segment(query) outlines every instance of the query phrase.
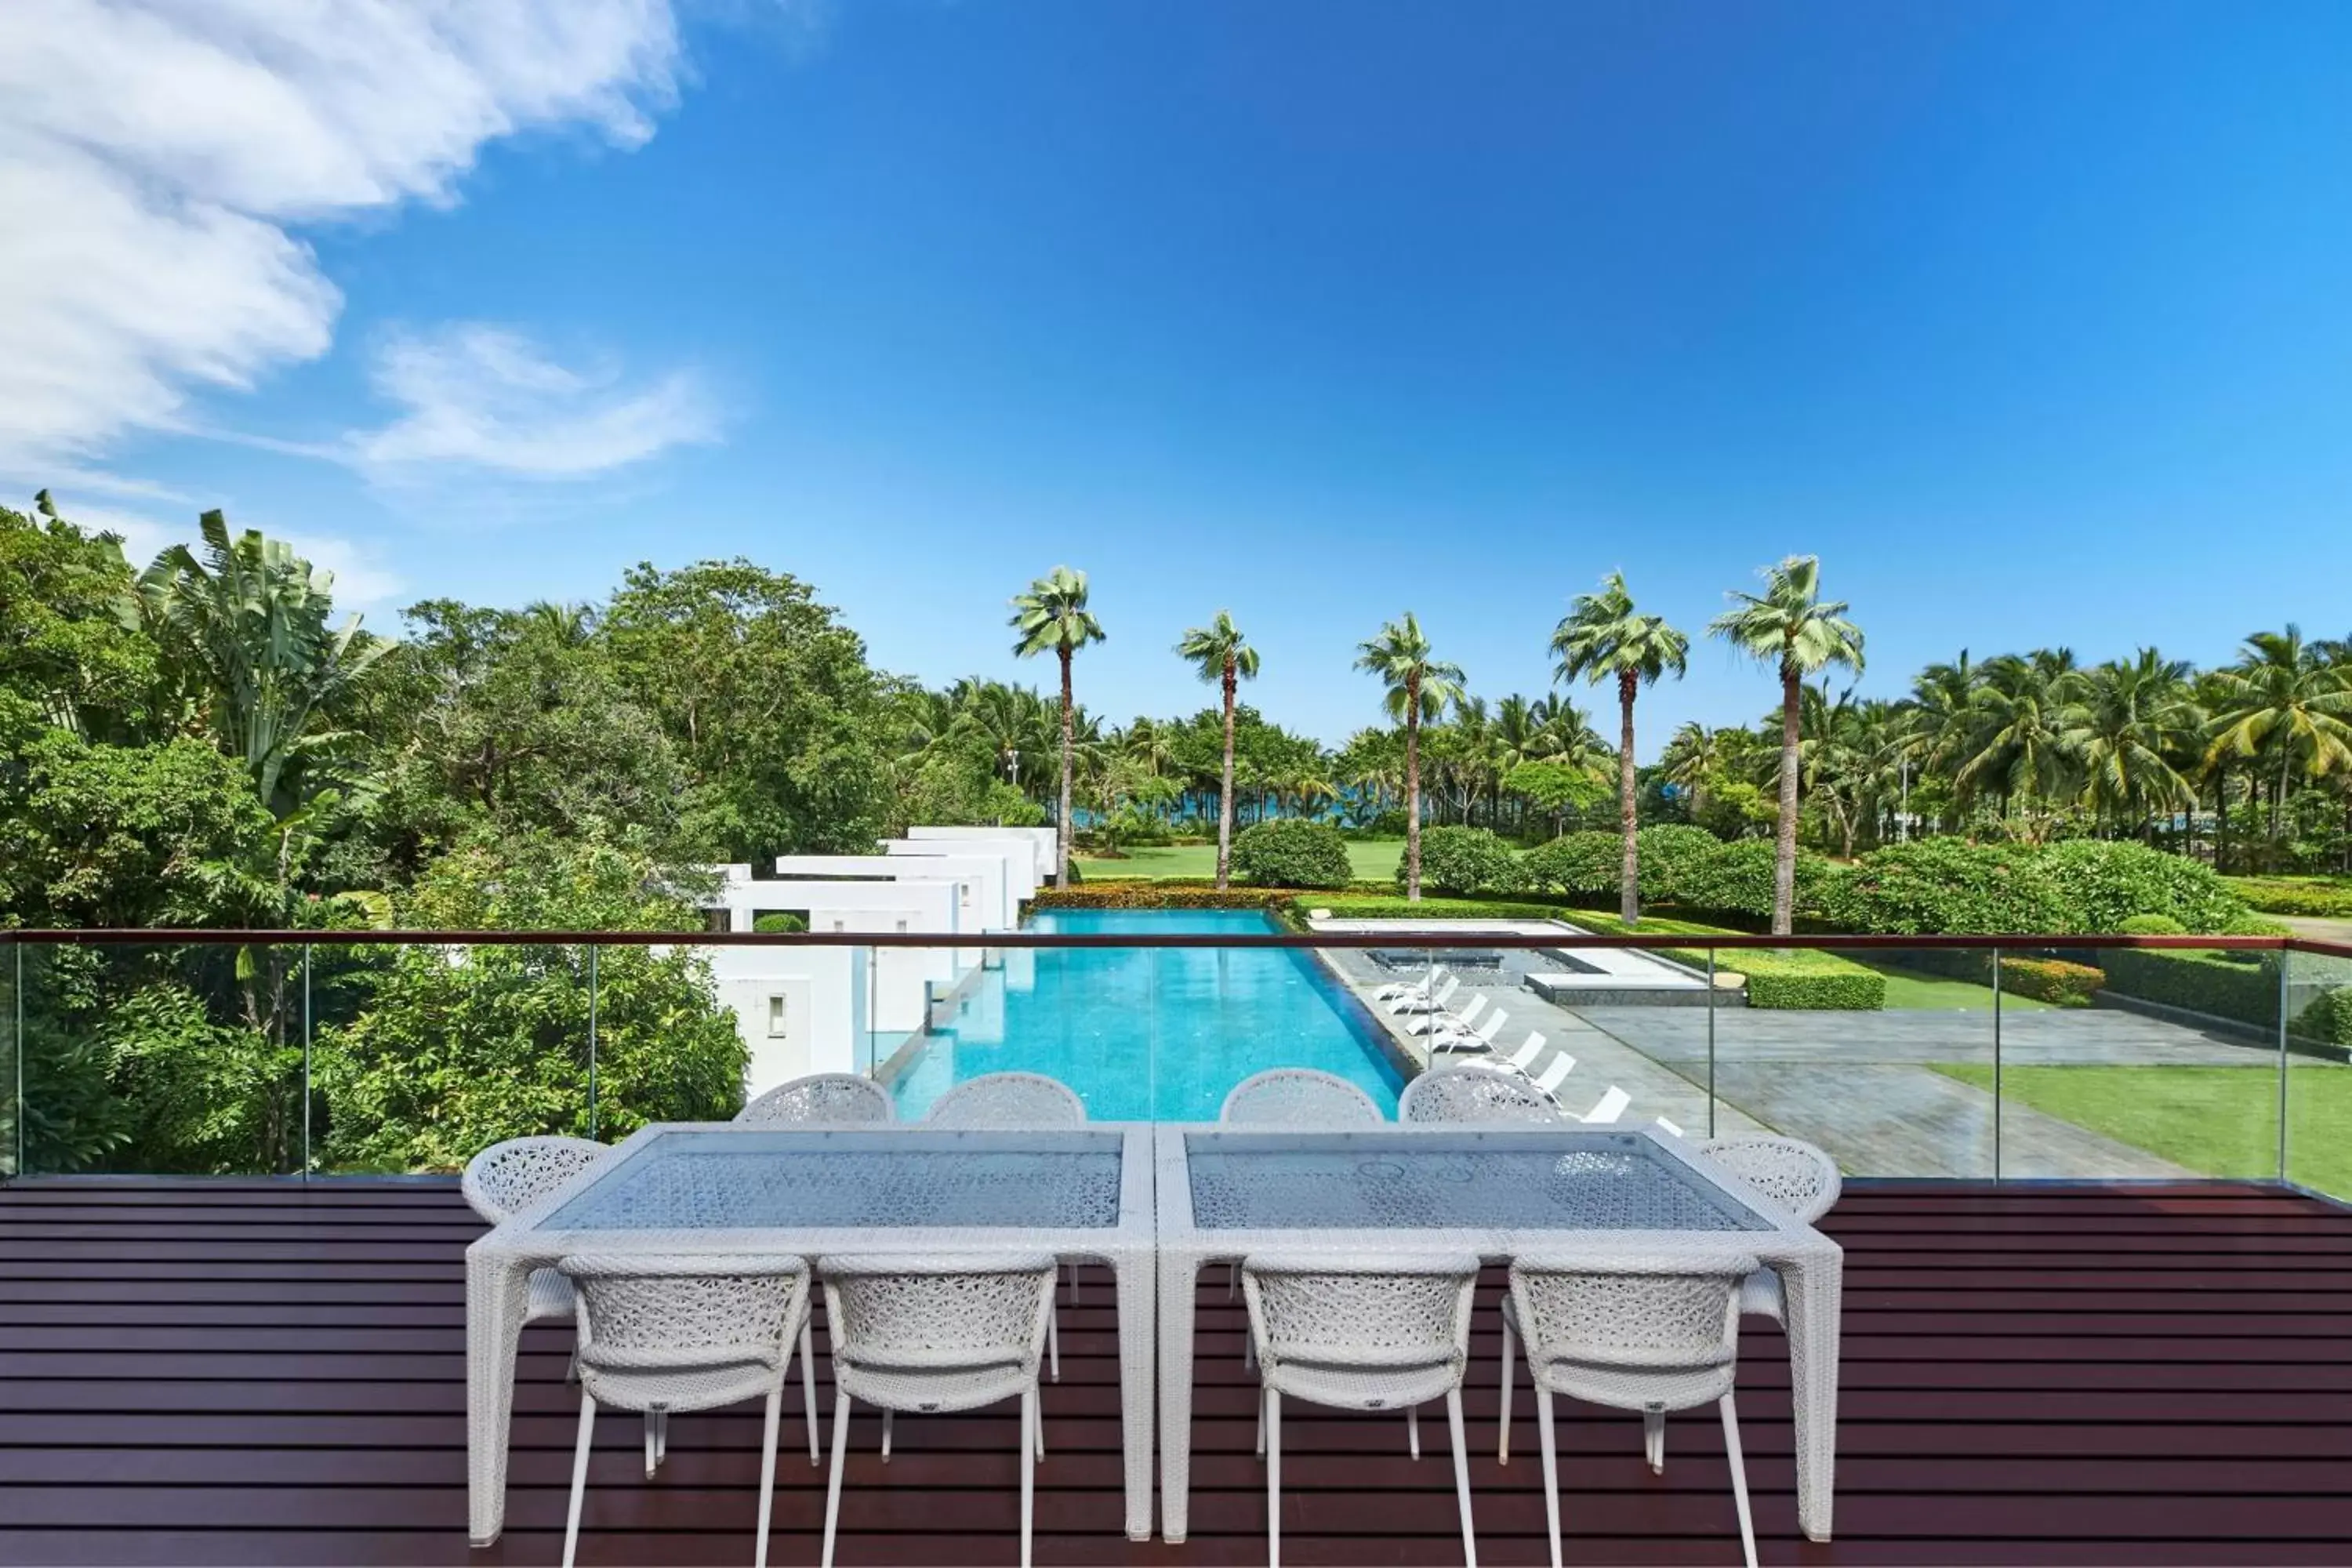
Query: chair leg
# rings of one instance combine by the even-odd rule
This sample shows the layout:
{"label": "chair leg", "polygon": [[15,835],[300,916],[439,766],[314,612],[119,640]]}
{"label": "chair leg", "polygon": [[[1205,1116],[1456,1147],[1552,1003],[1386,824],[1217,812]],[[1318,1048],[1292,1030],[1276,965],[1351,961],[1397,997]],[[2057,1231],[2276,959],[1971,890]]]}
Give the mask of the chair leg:
{"label": "chair leg", "polygon": [[1279,1568],[1280,1502],[1280,1395],[1270,1385],[1265,1392],[1265,1424],[1268,1509],[1268,1568]]}
{"label": "chair leg", "polygon": [[1034,1384],[1022,1394],[1022,1443],[1021,1568],[1031,1568],[1034,1512],[1034,1465],[1027,1461],[1034,1447],[1034,1436],[1039,1422],[1039,1392]]}
{"label": "chair leg", "polygon": [[1556,1443],[1551,1394],[1538,1377],[1535,1386],[1534,1399],[1538,1415],[1551,1568],[1562,1568],[1559,1497],[1557,1470]]}
{"label": "chair leg", "polygon": [[567,1386],[576,1386],[579,1380],[579,1362],[576,1342],[569,1356],[564,1382]]}
{"label": "chair leg", "polygon": [[655,1430],[656,1467],[666,1462],[667,1428],[669,1413],[665,1410],[656,1413]]}
{"label": "chair leg", "polygon": [[800,1331],[799,1346],[804,1410],[810,1462],[813,1468],[820,1465],[820,1440],[814,1368],[812,1332],[809,1321],[804,1319]]}
{"label": "chair leg", "polygon": [[1476,1562],[1465,1426],[1459,1386],[1448,1391],[1446,1400],[1456,1487],[1465,1558],[1465,1568],[1476,1568]]}
{"label": "chair leg", "polygon": [[1654,1408],[1643,1411],[1645,1459],[1654,1473],[1662,1473],[1664,1465],[1664,1411]]}
{"label": "chair leg", "polygon": [[1049,1367],[1052,1381],[1059,1382],[1058,1339],[1058,1311],[1049,1306],[1047,1342]]}
{"label": "chair leg", "polygon": [[1230,1302],[1235,1300],[1237,1294],[1238,1278],[1238,1263],[1228,1263],[1227,1292],[1226,1299]]}
{"label": "chair leg", "polygon": [[1266,1454],[1265,1429],[1265,1412],[1268,1391],[1262,1384],[1256,1407],[1255,1454],[1262,1461]]}
{"label": "chair leg", "polygon": [[882,1412],[882,1433],[880,1447],[880,1455],[883,1462],[887,1464],[891,1456],[894,1429],[894,1412],[887,1409]]}
{"label": "chair leg", "polygon": [[593,1395],[583,1394],[575,1447],[575,1458],[568,1514],[563,1568],[572,1568],[582,1513],[584,1490],[592,1447],[596,1405]]}
{"label": "chair leg", "polygon": [[822,1568],[832,1568],[834,1557],[849,1419],[850,1400],[846,1394],[837,1394],[835,1407],[831,1466],[821,1559]]}
{"label": "chair leg", "polygon": [[658,1468],[656,1434],[656,1419],[655,1412],[647,1411],[642,1416],[645,1475],[649,1479],[654,1477]]}
{"label": "chair leg", "polygon": [[1417,1460],[1422,1457],[1418,1424],[1418,1410],[1416,1406],[1408,1406],[1407,1412],[1409,1440],[1409,1452],[1412,1458]]}
{"label": "chair leg", "polygon": [[1719,1402],[1727,1453],[1734,1490],[1747,1568],[1757,1568],[1758,1561],[1751,1511],[1733,1394],[1727,1393]]}
{"label": "chair leg", "polygon": [[1244,1368],[1245,1372],[1255,1370],[1255,1340],[1254,1329],[1245,1322],[1244,1327]]}
{"label": "chair leg", "polygon": [[755,1568],[767,1568],[774,1479],[774,1470],[782,1395],[782,1375],[780,1367],[778,1379],[767,1396],[760,1485]]}
{"label": "chair leg", "polygon": [[1497,1458],[1499,1464],[1507,1464],[1510,1433],[1514,1380],[1515,1336],[1509,1319],[1506,1316],[1503,1323],[1500,1371]]}

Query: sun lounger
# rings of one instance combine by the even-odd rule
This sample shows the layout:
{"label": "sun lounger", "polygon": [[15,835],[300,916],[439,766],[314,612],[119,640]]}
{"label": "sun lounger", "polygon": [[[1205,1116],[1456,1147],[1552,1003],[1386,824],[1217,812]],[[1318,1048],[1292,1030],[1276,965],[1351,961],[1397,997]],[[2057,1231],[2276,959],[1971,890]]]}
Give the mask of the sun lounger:
{"label": "sun lounger", "polygon": [[1507,1019],[1507,1013],[1498,1008],[1487,1016],[1485,1023],[1475,1030],[1455,1030],[1441,1032],[1432,1046],[1433,1052],[1484,1053],[1491,1050],[1493,1042]]}
{"label": "sun lounger", "polygon": [[1388,1005],[1390,1013],[1397,1016],[1442,1011],[1460,984],[1458,976],[1448,975],[1433,995],[1408,994]]}
{"label": "sun lounger", "polygon": [[1410,996],[1426,995],[1433,984],[1441,984],[1449,976],[1450,972],[1442,964],[1434,968],[1426,979],[1419,981],[1389,983],[1376,989],[1373,995],[1376,1000],[1389,1002]]}
{"label": "sun lounger", "polygon": [[1592,1109],[1576,1119],[1584,1124],[1607,1125],[1615,1123],[1631,1103],[1631,1095],[1612,1084]]}
{"label": "sun lounger", "polygon": [[1488,999],[1484,994],[1474,994],[1470,1001],[1459,1013],[1433,1012],[1409,1024],[1406,1027],[1407,1034],[1438,1034],[1463,1031],[1476,1022],[1487,1006]]}

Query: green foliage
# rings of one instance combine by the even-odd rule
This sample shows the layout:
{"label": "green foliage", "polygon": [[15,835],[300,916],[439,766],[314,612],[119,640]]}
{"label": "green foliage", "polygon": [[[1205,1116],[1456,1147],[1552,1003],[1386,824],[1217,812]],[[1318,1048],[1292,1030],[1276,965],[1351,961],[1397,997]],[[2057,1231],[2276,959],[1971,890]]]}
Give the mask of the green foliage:
{"label": "green foliage", "polygon": [[1759,1009],[1875,1011],[1885,1007],[1885,976],[1832,953],[1797,950],[1759,951],[1720,954],[1717,968],[1745,975],[1748,1006]]}
{"label": "green foliage", "polygon": [[2103,953],[2108,992],[2266,1028],[2275,1027],[2280,998],[2278,954],[2263,952],[2118,949]]}
{"label": "green foliage", "polygon": [[793,911],[772,911],[756,915],[752,928],[756,934],[786,934],[805,932],[808,929],[806,915]]}
{"label": "green foliage", "polygon": [[2326,1046],[2352,1048],[2352,986],[2340,986],[2323,991],[2301,1010],[2291,1025],[2291,1031],[2297,1039]]}
{"label": "green foliage", "polygon": [[1346,841],[1337,828],[1322,823],[1293,819],[1278,819],[1253,825],[1234,837],[1232,847],[1232,874],[1234,880],[1261,888],[1337,889],[1346,887],[1351,876]]}
{"label": "green foliage", "polygon": [[2271,914],[2327,919],[2352,919],[2352,883],[2340,879],[2232,877],[2222,879],[2229,889],[2253,910]]}
{"label": "green foliage", "polygon": [[1584,830],[1565,834],[1529,851],[1523,860],[1527,879],[1537,888],[1578,897],[1614,896],[1622,879],[1622,837],[1616,831]]}
{"label": "green foliage", "polygon": [[[1527,878],[1518,858],[1507,843],[1488,828],[1445,825],[1424,831],[1421,847],[1421,875],[1423,885],[1444,894],[1511,893],[1526,886]],[[1333,845],[1344,856],[1344,845],[1333,835]],[[1404,866],[1399,866],[1398,885],[1404,884]]]}
{"label": "green foliage", "polygon": [[1551,759],[1538,759],[1516,763],[1502,778],[1503,788],[1526,798],[1544,814],[1554,816],[1594,808],[1609,799],[1612,792],[1609,783],[1586,767]]}
{"label": "green foliage", "polygon": [[2063,961],[2004,955],[1999,963],[2004,991],[2065,1007],[2089,1006],[2097,992],[2105,985],[2106,976],[2099,968]]}
{"label": "green foliage", "polygon": [[2116,933],[2127,935],[2179,935],[2188,933],[2188,927],[2181,921],[2168,915],[2144,914],[2128,917],[2116,924]]}
{"label": "green foliage", "polygon": [[2153,913],[2171,916],[2197,932],[2221,932],[2245,911],[2246,905],[2223,879],[2206,865],[2132,842],[2084,839],[2056,844],[2041,852],[2042,868],[2053,878],[2067,910],[2068,930],[2094,932],[2113,931],[2130,916]]}
{"label": "green foliage", "polygon": [[[1674,870],[1674,903],[1679,908],[1721,916],[1733,916],[1753,921],[1769,920],[1772,912],[1775,851],[1770,840],[1747,839],[1719,844],[1686,858]],[[1795,864],[1796,908],[1801,911],[1817,908],[1838,879],[1830,865],[1817,858],[1801,851]]]}
{"label": "green foliage", "polygon": [[1096,880],[1080,886],[1041,889],[1034,902],[1039,910],[1129,910],[1254,909],[1282,910],[1294,897],[1289,889],[1239,886],[1219,891],[1212,879],[1154,879]]}
{"label": "green foliage", "polygon": [[1833,884],[1821,910],[1830,922],[1843,930],[1882,934],[1997,934],[2056,932],[2077,929],[2074,907],[2038,851],[2018,845],[1973,845],[1957,838],[1939,837],[1885,847],[1867,854]]}
{"label": "green foliage", "polygon": [[43,491],[31,516],[0,507],[0,691],[26,700],[39,722],[93,739],[121,739],[142,719],[157,678],[157,651],[149,640],[123,624],[119,608],[132,588],[132,574],[114,534],[88,534],[58,517]]}
{"label": "green foliage", "polygon": [[[527,1133],[589,1131],[589,949],[574,945],[480,945],[461,952],[403,946],[373,979],[352,1021],[321,1032],[313,1072],[329,1106],[326,1160],[338,1167],[400,1170],[454,1169],[488,1143]],[[595,1133],[613,1139],[651,1121],[723,1119],[740,1106],[746,1056],[731,1014],[716,1003],[707,961],[691,948],[606,947],[596,952]],[[696,931],[699,919],[686,901],[658,891],[657,869],[638,849],[596,837],[577,841],[529,833],[472,836],[435,864],[398,910],[404,924],[433,929]]]}
{"label": "green foliage", "polygon": [[186,985],[166,981],[133,990],[106,1009],[97,1035],[111,1089],[124,1109],[128,1146],[112,1163],[130,1170],[215,1174],[285,1172],[299,1168],[301,1137],[302,1050],[299,1036],[215,1022],[206,1000]]}

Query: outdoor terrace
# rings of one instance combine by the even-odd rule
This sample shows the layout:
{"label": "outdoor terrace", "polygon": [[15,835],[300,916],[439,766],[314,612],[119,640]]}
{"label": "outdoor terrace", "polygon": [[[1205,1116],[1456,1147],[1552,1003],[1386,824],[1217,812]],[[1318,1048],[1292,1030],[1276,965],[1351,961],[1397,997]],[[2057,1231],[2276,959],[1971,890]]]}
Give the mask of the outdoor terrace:
{"label": "outdoor terrace", "polygon": [[[2352,1212],[2284,1188],[2249,1184],[2074,1186],[1855,1183],[1822,1226],[1848,1249],[1836,1540],[1814,1544],[1796,1534],[1784,1345],[1751,1319],[1739,1369],[1742,1410],[1763,1560],[1811,1563],[2340,1563],[2352,1558]],[[482,1229],[448,1180],[31,1180],[0,1191],[0,1563],[543,1564],[557,1562],[576,1407],[559,1330],[526,1330],[507,1531],[493,1549],[468,1551],[466,1517],[462,1250]],[[1264,1493],[1240,1350],[1241,1315],[1214,1275],[1202,1285],[1195,1491],[1190,1542],[1131,1543],[1122,1534],[1111,1294],[1098,1279],[1063,1301],[1064,1378],[1044,1391],[1050,1456],[1039,1474],[1039,1563],[1220,1564],[1264,1562]],[[1010,1413],[906,1419],[888,1466],[874,1455],[875,1417],[858,1416],[839,1563],[1013,1563],[1016,1500]],[[1286,1424],[1286,1553],[1292,1563],[1455,1563],[1460,1559],[1444,1446],[1411,1461],[1393,1420],[1299,1409]],[[1563,1410],[1565,1551],[1570,1563],[1732,1563],[1738,1549],[1713,1422],[1676,1419],[1663,1478],[1642,1466],[1637,1420]],[[748,1561],[759,1426],[748,1408],[676,1420],[670,1463],[646,1484],[633,1421],[601,1426],[581,1562],[735,1564]],[[1511,1465],[1495,1464],[1495,1275],[1481,1294],[1468,1405],[1481,1559],[1496,1565],[1546,1561],[1531,1406],[1523,1398]],[[773,1563],[816,1562],[824,1478],[786,1448],[778,1469]]]}

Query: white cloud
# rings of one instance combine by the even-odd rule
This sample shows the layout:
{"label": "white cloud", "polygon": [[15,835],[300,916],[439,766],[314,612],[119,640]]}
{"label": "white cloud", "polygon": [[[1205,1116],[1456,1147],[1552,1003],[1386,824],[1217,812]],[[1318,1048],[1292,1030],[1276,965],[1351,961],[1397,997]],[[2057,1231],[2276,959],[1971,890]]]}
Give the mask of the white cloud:
{"label": "white cloud", "polygon": [[561,364],[521,333],[488,324],[462,323],[428,334],[401,333],[382,344],[371,377],[379,396],[404,411],[390,425],[348,437],[349,455],[365,472],[394,479],[421,465],[454,465],[521,478],[557,479],[604,473],[677,446],[716,439],[719,421],[699,381],[689,374],[677,372],[644,387],[625,385],[609,366],[581,370]]}
{"label": "white cloud", "polygon": [[26,474],[94,455],[127,429],[173,426],[192,387],[247,388],[273,368],[325,353],[341,300],[292,226],[349,218],[415,200],[446,204],[486,141],[534,129],[582,127],[624,147],[642,142],[676,93],[679,40],[667,0],[6,0],[0,7],[0,468]]}
{"label": "white cloud", "polygon": [[[263,526],[263,532],[284,542],[312,564],[331,574],[338,615],[362,611],[374,630],[389,632],[394,629],[394,611],[408,585],[373,547],[341,537],[291,531]],[[59,494],[55,501],[61,515],[90,532],[111,531],[122,538],[124,554],[135,570],[143,570],[162,552],[175,543],[197,544],[199,535],[194,519],[176,523],[139,513],[78,503],[69,494]],[[229,521],[234,531],[252,525],[232,514]]]}

